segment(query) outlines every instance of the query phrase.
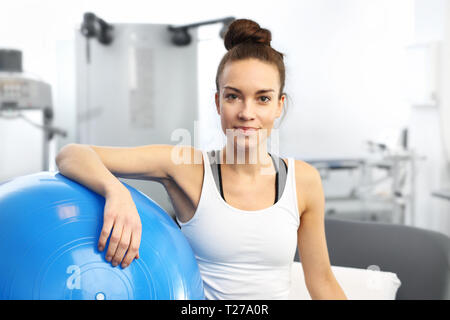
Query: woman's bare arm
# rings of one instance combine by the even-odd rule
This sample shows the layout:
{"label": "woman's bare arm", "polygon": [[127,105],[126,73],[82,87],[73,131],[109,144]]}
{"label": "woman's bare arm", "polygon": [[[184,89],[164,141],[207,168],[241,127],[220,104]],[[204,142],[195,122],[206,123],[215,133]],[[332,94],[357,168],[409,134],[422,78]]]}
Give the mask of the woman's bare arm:
{"label": "woman's bare arm", "polygon": [[139,249],[141,230],[140,218],[128,189],[119,181],[117,177],[153,180],[169,178],[169,173],[171,166],[171,153],[173,146],[169,145],[152,145],[128,148],[92,146],[77,144],[68,144],[61,149],[56,158],[56,163],[61,174],[83,185],[106,198],[103,226],[98,245],[100,251],[105,249],[107,239],[111,236],[106,256],[107,260],[117,266],[123,259],[122,266],[127,267],[135,257],[139,257]]}
{"label": "woman's bare arm", "polygon": [[296,165],[296,173],[297,179],[303,179],[305,185],[303,194],[297,190],[297,198],[305,197],[306,201],[306,206],[305,210],[301,215],[301,220],[298,232],[298,249],[300,256],[304,273],[305,282],[312,299],[347,299],[346,295],[337,281],[332,271],[327,246],[325,233],[324,216],[325,199],[320,174],[317,169],[309,165],[301,167]]}

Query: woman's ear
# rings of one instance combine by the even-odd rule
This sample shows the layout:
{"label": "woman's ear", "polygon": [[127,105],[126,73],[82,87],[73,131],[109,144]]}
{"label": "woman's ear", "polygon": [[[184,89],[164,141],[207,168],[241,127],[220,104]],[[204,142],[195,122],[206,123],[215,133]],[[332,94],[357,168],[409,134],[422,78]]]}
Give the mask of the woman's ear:
{"label": "woman's ear", "polygon": [[279,118],[281,116],[284,106],[285,99],[286,95],[285,97],[284,93],[278,102],[276,116],[276,118]]}
{"label": "woman's ear", "polygon": [[220,99],[219,94],[217,91],[215,94],[215,101],[217,113],[220,115]]}

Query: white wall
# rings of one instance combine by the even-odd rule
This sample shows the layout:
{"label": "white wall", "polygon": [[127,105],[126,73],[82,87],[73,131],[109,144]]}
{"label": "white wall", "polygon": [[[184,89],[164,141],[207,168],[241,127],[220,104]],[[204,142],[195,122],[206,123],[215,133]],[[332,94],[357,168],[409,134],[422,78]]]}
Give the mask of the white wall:
{"label": "white wall", "polygon": [[[423,48],[436,48],[424,52],[430,55],[425,60],[424,66],[429,65],[429,75],[423,74],[424,78],[430,78],[428,83],[423,83],[430,93],[434,87],[437,98],[437,104],[412,104],[410,121],[411,145],[415,150],[427,158],[417,163],[416,192],[415,206],[416,212],[416,218],[415,225],[445,233],[450,235],[450,201],[434,197],[430,193],[445,187],[450,188],[450,179],[449,160],[445,152],[445,142],[444,137],[445,131],[442,108],[445,105],[449,111],[450,101],[448,91],[450,79],[445,73],[444,65],[450,65],[450,57],[444,59],[443,50],[444,46],[450,47],[450,35],[446,38],[445,26],[450,24],[450,2],[446,0],[415,0],[415,18],[414,39],[413,43]],[[437,64],[435,73],[432,66],[433,62]],[[436,85],[426,86],[435,81]],[[431,59],[434,53],[436,60]]]}
{"label": "white wall", "polygon": [[[293,48],[289,48],[291,73],[290,91],[294,96],[294,104],[291,115],[285,124],[287,129],[282,132],[282,138],[299,142],[295,143],[284,143],[282,149],[288,154],[305,157],[358,157],[368,152],[363,143],[367,139],[382,139],[392,129],[397,130],[406,124],[408,110],[401,94],[402,74],[402,47],[410,36],[410,7],[407,1],[343,1],[327,2],[321,1],[313,5],[311,1],[303,1],[295,11],[298,18],[289,20],[286,29],[296,30],[294,39],[290,40],[298,43]],[[285,34],[284,43],[289,43],[289,35]]]}

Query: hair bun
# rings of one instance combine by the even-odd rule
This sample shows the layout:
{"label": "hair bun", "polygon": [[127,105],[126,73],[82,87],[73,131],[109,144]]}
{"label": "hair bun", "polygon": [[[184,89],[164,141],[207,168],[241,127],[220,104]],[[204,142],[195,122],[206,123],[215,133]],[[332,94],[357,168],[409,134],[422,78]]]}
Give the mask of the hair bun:
{"label": "hair bun", "polygon": [[260,28],[259,24],[252,20],[246,19],[237,19],[230,24],[224,38],[225,49],[229,50],[240,43],[248,42],[264,44],[270,46],[271,40],[271,33],[268,29]]}

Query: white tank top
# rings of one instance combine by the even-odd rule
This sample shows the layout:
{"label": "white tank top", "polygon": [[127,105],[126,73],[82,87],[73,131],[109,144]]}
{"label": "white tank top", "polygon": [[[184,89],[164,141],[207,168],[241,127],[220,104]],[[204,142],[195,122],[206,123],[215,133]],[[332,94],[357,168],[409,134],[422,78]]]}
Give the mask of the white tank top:
{"label": "white tank top", "polygon": [[300,222],[297,201],[295,177],[295,162],[293,158],[288,158],[288,169],[285,187],[280,199],[274,204],[268,208],[252,211],[247,211],[232,207],[221,196],[216,186],[212,173],[207,153],[203,151],[204,172],[201,196],[194,216],[185,223],[177,220],[195,255],[203,281],[206,299],[240,300],[244,299],[255,300],[272,300],[288,298],[291,284],[291,266],[293,262],[297,245],[297,232]]}

